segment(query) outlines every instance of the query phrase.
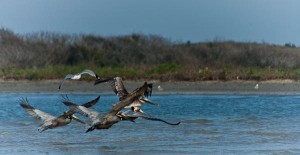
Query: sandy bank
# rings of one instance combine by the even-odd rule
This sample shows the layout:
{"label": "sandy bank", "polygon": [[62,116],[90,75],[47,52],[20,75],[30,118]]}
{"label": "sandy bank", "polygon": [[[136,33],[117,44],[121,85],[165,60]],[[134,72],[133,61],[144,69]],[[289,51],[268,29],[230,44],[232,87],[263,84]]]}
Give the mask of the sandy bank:
{"label": "sandy bank", "polygon": [[[218,81],[198,82],[169,82],[149,81],[154,83],[154,94],[182,93],[201,94],[218,94],[222,93],[253,94],[259,94],[263,93],[268,94],[296,94],[300,93],[300,82],[296,81],[288,80],[274,80],[270,81],[265,81],[261,82],[253,81],[234,81],[222,82]],[[9,80],[5,81],[3,79],[0,83],[0,93],[57,93],[60,80],[44,80],[38,81],[16,80]],[[77,93],[75,92],[92,93],[113,93],[109,85],[110,84],[101,84],[94,86],[93,82],[79,81],[70,80],[66,81],[62,88],[61,92],[64,93],[70,92]],[[143,81],[125,81],[125,85],[130,92],[137,87],[143,84]],[[256,84],[260,84],[258,89],[254,88]],[[163,89],[162,91],[157,88],[160,85]]]}

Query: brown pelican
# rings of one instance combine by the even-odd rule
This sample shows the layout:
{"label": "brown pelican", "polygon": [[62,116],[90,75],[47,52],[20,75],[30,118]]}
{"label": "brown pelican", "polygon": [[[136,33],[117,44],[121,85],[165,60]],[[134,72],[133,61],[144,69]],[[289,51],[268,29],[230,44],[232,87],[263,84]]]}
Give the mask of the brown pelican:
{"label": "brown pelican", "polygon": [[139,98],[139,97],[143,95],[148,96],[149,94],[148,90],[147,92],[148,85],[145,81],[144,85],[137,89],[132,93],[128,95],[128,97],[124,99],[111,108],[112,109],[102,116],[96,111],[87,108],[83,106],[79,106],[71,102],[65,101],[64,104],[69,107],[71,111],[74,111],[79,113],[90,118],[92,121],[92,123],[91,127],[85,132],[93,131],[95,129],[107,129],[109,128],[116,123],[117,123],[123,119],[117,114],[125,107],[129,105],[135,100]]}
{"label": "brown pelican", "polygon": [[65,77],[61,82],[59,86],[59,90],[60,90],[63,84],[66,79],[73,79],[77,80],[80,79],[82,74],[89,74],[89,75],[94,77],[98,79],[99,77],[94,71],[87,69],[83,70],[82,72],[75,74],[69,74],[65,76]]}
{"label": "brown pelican", "polygon": [[[109,77],[111,78],[103,79],[98,79],[95,81],[95,85],[101,83],[106,82],[110,82],[111,87],[115,93],[119,98],[119,101],[121,101],[127,98],[130,94],[126,89],[124,85],[121,77]],[[125,107],[125,108],[129,108],[133,106],[142,106],[145,102],[154,105],[158,106],[159,105],[146,98],[141,95],[138,99],[134,100],[131,104]],[[147,84],[147,93],[148,93],[150,97],[152,93],[152,84]]]}
{"label": "brown pelican", "polygon": [[[28,100],[23,98],[21,101],[20,105],[22,106],[27,113],[35,117],[44,121],[44,124],[37,129],[39,130],[37,131],[42,132],[48,129],[52,129],[57,127],[64,126],[68,124],[72,121],[72,119],[81,123],[86,124],[86,123],[74,115],[74,112],[69,110],[70,111],[65,112],[61,115],[57,117],[42,111],[38,109],[36,109],[29,104]],[[97,98],[93,100],[82,105],[84,107],[90,107],[96,104],[98,101],[100,97],[99,95]]]}

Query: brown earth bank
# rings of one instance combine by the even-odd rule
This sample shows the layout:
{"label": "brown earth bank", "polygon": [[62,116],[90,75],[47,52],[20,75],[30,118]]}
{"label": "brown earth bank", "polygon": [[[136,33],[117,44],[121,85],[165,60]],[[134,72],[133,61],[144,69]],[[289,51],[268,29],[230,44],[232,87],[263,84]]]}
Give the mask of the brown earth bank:
{"label": "brown earth bank", "polygon": [[[150,83],[154,83],[153,94],[229,94],[227,93],[236,94],[296,94],[300,93],[300,82],[292,80],[281,80],[259,81],[250,81],[237,80],[233,81],[212,81],[190,82],[171,81],[167,82],[153,81],[147,81]],[[66,80],[62,88],[59,92],[58,87],[61,81],[59,80],[40,80],[36,81],[22,80],[0,80],[0,93],[113,93],[108,83],[100,84],[95,86],[92,81],[74,80]],[[138,87],[142,85],[144,81],[125,81],[124,84],[128,91],[131,91]],[[254,87],[258,84],[258,88]],[[160,86],[161,89],[157,88]]]}

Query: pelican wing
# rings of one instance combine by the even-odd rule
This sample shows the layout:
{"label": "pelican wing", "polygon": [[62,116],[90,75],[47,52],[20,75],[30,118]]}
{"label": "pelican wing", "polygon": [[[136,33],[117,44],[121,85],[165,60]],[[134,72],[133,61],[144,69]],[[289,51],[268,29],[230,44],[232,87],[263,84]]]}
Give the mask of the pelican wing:
{"label": "pelican wing", "polygon": [[168,122],[162,119],[156,118],[153,117],[145,113],[141,112],[134,112],[129,110],[122,113],[122,115],[123,117],[128,118],[140,117],[148,120],[156,121],[160,121],[165,123],[169,125],[178,125],[182,122],[172,123]]}
{"label": "pelican wing", "polygon": [[37,109],[36,109],[30,105],[27,101],[24,100],[21,104],[20,102],[20,104],[26,112],[36,118],[41,119],[45,122],[56,118],[56,117],[52,115]]}
{"label": "pelican wing", "polygon": [[93,123],[98,122],[100,117],[100,113],[98,113],[98,112],[91,109],[89,109],[83,106],[80,106],[68,101],[64,101],[63,103],[70,108],[70,110],[78,113],[82,115],[90,118],[93,122]]}
{"label": "pelican wing", "polygon": [[97,98],[89,102],[83,104],[81,105],[85,107],[88,108],[94,105],[99,101],[100,97],[99,95]]}
{"label": "pelican wing", "polygon": [[121,77],[108,77],[110,78],[102,79],[98,79],[95,81],[95,85],[100,83],[109,82],[111,87],[115,94],[119,97],[119,101],[120,101],[126,98],[128,95],[129,94],[124,85]]}
{"label": "pelican wing", "polygon": [[121,77],[115,77],[113,81],[110,83],[112,88],[116,94],[119,98],[120,101],[126,98],[128,95],[129,94],[124,85]]}
{"label": "pelican wing", "polygon": [[[100,97],[99,95],[97,98],[93,100],[83,104],[81,105],[83,106],[87,108],[88,108],[94,105],[99,101]],[[64,113],[65,116],[70,116],[74,114],[76,112],[72,110],[70,110]],[[65,97],[63,96],[64,99],[63,102],[65,101],[69,101],[68,97],[66,95]]]}
{"label": "pelican wing", "polygon": [[147,97],[150,96],[150,98],[152,94],[153,84],[151,83],[147,85],[147,89],[145,93],[146,98]]}
{"label": "pelican wing", "polygon": [[141,117],[148,120],[156,121],[160,121],[165,123],[169,125],[178,125],[182,122],[172,123],[168,122],[164,120],[158,118],[148,117]]}
{"label": "pelican wing", "polygon": [[128,95],[128,97],[116,104],[108,113],[115,115],[116,114],[125,107],[130,105],[133,101],[138,99],[138,98],[144,94],[147,88],[147,82],[145,82],[144,85],[137,89],[136,90],[136,91]]}
{"label": "pelican wing", "polygon": [[[150,84],[148,84],[144,87],[146,87],[145,91],[143,92],[144,96],[146,96],[147,97],[152,95],[152,83]],[[136,88],[138,89],[133,90],[131,94],[135,94],[138,90],[139,91],[140,88]]]}

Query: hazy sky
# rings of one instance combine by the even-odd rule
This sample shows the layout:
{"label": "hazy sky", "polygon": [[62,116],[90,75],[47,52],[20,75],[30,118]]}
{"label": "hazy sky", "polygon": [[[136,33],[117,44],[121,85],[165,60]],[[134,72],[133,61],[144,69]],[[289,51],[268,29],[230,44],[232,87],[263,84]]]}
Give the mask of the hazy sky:
{"label": "hazy sky", "polygon": [[14,0],[0,0],[0,26],[22,34],[35,32],[46,31],[70,34],[77,33],[84,33],[111,36],[135,33],[154,34],[163,36],[175,41],[185,41],[189,40],[193,42],[204,41],[210,41],[215,39],[224,40],[245,41],[266,42],[274,44],[282,44],[290,42],[300,46],[300,0],[117,0]]}

